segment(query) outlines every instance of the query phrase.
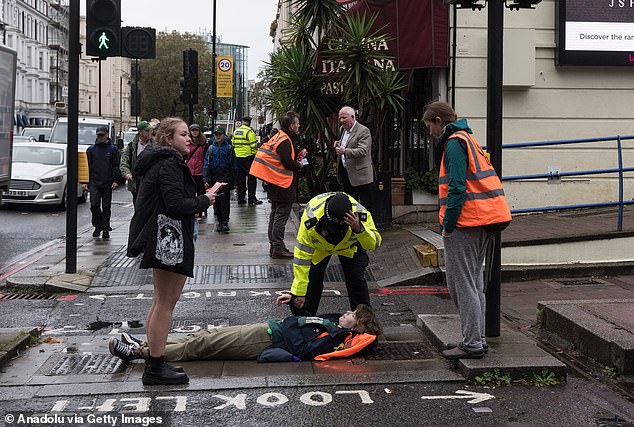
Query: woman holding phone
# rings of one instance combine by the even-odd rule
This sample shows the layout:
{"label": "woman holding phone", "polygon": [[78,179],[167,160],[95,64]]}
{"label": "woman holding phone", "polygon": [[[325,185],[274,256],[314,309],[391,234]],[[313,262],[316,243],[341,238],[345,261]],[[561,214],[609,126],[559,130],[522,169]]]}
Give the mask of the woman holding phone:
{"label": "woman holding phone", "polygon": [[135,257],[143,253],[140,268],[153,268],[154,296],[152,305],[147,316],[146,331],[150,355],[143,374],[143,385],[164,384],[184,384],[190,380],[180,368],[168,365],[164,360],[165,347],[172,320],[173,310],[179,299],[187,277],[193,277],[194,257],[194,228],[195,214],[207,210],[224,183],[217,183],[202,195],[196,196],[196,186],[190,170],[184,161],[190,150],[191,141],[187,124],[181,118],[166,118],[160,122],[154,147],[144,152],[137,162],[134,175],[142,176],[134,215],[130,224],[128,247],[128,256]]}

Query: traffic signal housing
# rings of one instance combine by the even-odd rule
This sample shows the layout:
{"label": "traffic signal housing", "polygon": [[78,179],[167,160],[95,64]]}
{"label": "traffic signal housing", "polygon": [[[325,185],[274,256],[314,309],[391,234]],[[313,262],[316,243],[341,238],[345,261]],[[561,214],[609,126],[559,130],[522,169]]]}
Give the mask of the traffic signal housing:
{"label": "traffic signal housing", "polygon": [[121,56],[136,59],[150,59],[156,57],[156,29],[144,27],[121,27]]}
{"label": "traffic signal housing", "polygon": [[86,55],[103,58],[108,57],[119,56],[121,51],[120,41],[121,39],[121,0],[87,0],[86,7]]}
{"label": "traffic signal housing", "polygon": [[198,104],[198,52],[192,49],[187,50],[183,51],[183,76],[180,81],[181,89],[180,99],[186,104]]}

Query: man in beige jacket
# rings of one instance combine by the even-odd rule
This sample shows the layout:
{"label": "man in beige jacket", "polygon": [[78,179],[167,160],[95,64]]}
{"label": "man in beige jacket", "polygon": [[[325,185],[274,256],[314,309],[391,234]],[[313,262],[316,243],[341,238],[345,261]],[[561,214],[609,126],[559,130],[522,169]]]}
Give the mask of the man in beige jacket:
{"label": "man in beige jacket", "polygon": [[343,106],[339,112],[339,120],[342,127],[342,133],[339,140],[334,143],[335,151],[338,157],[337,164],[337,175],[344,192],[348,193],[361,203],[368,211],[373,212],[372,194],[374,178],[374,171],[371,156],[371,149],[372,141],[371,134],[368,128],[356,121],[354,109],[348,106]]}

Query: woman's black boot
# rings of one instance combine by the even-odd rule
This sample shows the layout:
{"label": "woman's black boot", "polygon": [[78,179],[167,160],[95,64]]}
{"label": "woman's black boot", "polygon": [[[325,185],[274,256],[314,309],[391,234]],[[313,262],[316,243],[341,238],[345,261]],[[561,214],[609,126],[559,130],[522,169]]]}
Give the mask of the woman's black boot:
{"label": "woman's black boot", "polygon": [[143,385],[170,385],[185,384],[189,382],[188,376],[183,372],[177,372],[171,369],[165,362],[163,357],[154,357],[150,356],[146,363],[142,379]]}

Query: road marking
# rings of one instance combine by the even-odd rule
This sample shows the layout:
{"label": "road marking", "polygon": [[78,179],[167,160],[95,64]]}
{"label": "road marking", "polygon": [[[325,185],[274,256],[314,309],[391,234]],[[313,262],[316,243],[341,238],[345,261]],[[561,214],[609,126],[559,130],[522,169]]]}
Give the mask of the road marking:
{"label": "road marking", "polygon": [[[180,296],[184,299],[194,299],[220,297],[236,297],[246,295],[248,297],[271,297],[277,295],[283,295],[288,293],[291,291],[277,291],[273,292],[269,291],[264,291],[244,290],[242,291],[191,291],[183,292]],[[127,300],[150,300],[154,298],[151,296],[145,296],[145,293],[123,295],[119,294],[112,295],[104,294],[89,295],[89,298],[103,301],[107,299],[118,298],[124,298]],[[342,296],[342,294],[339,290],[331,289],[324,289],[322,293],[330,293],[335,296]]]}
{"label": "road marking", "polygon": [[448,288],[424,287],[420,288],[416,287],[415,288],[397,289],[380,288],[374,293],[369,294],[372,296],[399,295],[439,295],[448,294]]}
{"label": "road marking", "polygon": [[53,250],[63,247],[63,239],[55,239],[28,251],[10,260],[5,264],[0,266],[0,281],[20,271],[34,263]]}
{"label": "road marking", "polygon": [[426,400],[434,400],[439,399],[443,400],[458,399],[472,399],[466,402],[470,404],[475,404],[483,402],[492,399],[496,397],[487,393],[482,393],[463,390],[456,390],[456,395],[434,396],[422,396],[421,399]]}

